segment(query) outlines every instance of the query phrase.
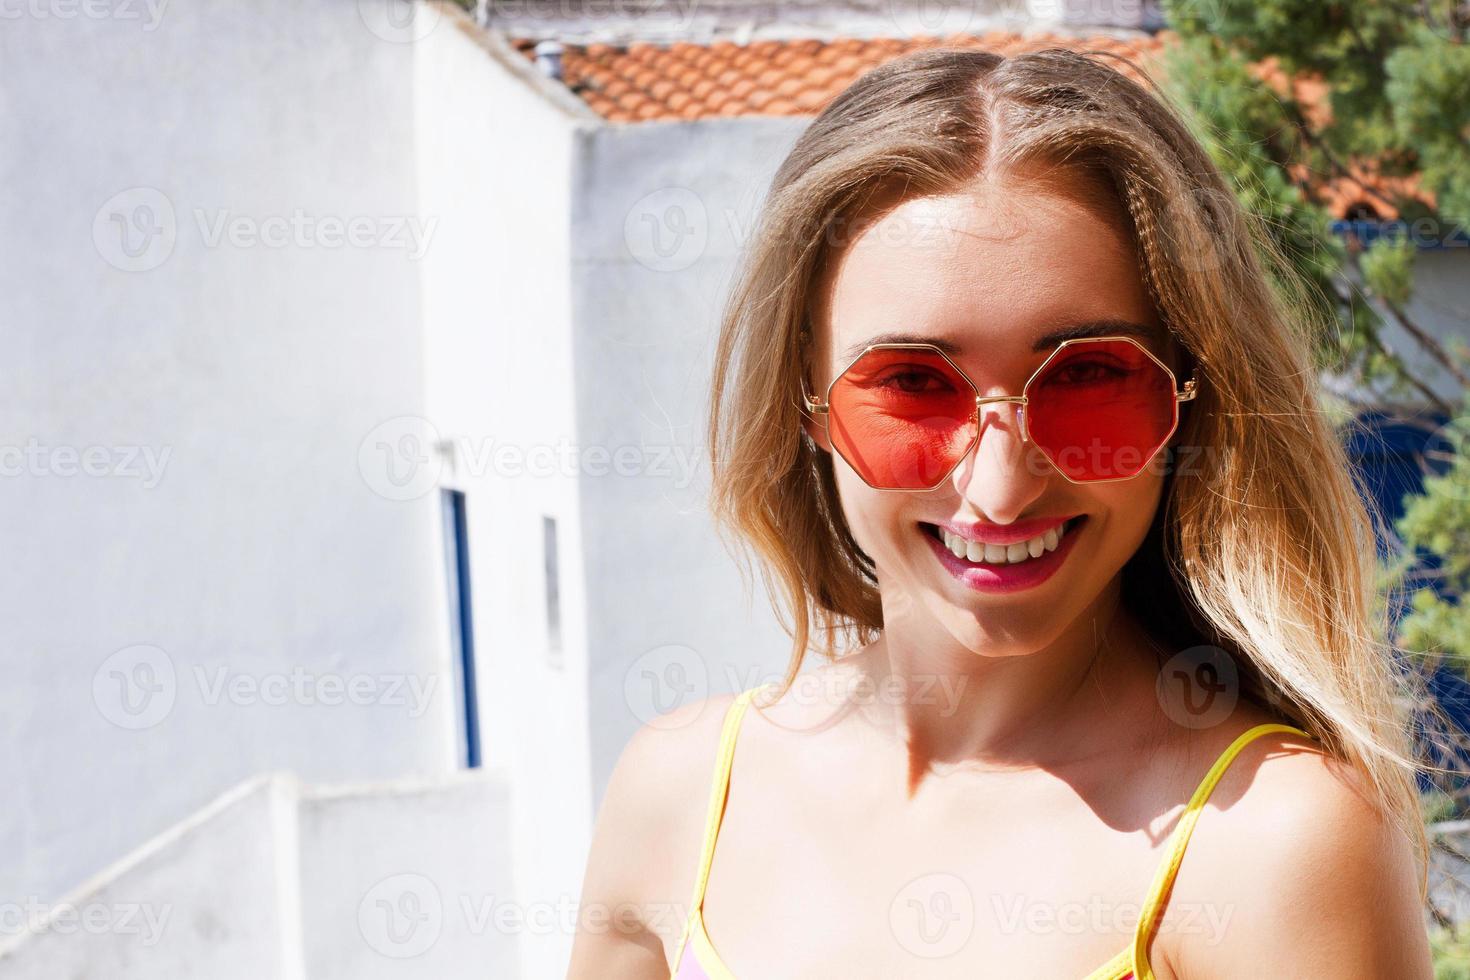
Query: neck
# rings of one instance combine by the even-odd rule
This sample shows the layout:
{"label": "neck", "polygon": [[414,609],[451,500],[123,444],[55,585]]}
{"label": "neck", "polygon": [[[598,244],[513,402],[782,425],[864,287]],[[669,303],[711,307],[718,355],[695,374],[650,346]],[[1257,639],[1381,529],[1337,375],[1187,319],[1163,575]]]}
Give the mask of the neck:
{"label": "neck", "polygon": [[989,771],[1056,767],[1094,754],[1124,727],[1137,728],[1136,710],[1150,711],[1156,669],[1146,631],[1120,605],[1116,582],[1059,635],[1040,648],[1025,648],[999,636],[959,641],[928,616],[915,623],[885,616],[884,635],[864,650],[857,665],[873,694],[865,713],[877,731],[908,751],[911,790],[927,771],[955,766]]}

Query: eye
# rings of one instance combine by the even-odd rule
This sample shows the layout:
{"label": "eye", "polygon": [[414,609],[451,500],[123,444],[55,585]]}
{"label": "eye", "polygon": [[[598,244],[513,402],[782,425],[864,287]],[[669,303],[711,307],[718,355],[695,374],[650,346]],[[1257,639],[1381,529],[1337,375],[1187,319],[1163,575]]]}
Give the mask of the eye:
{"label": "eye", "polygon": [[900,366],[889,371],[875,381],[876,385],[891,392],[907,394],[938,394],[954,392],[955,388],[945,377],[925,368],[914,366]]}
{"label": "eye", "polygon": [[1059,366],[1048,373],[1045,379],[1048,383],[1083,384],[1111,381],[1126,376],[1129,372],[1117,365],[1097,359],[1076,359]]}

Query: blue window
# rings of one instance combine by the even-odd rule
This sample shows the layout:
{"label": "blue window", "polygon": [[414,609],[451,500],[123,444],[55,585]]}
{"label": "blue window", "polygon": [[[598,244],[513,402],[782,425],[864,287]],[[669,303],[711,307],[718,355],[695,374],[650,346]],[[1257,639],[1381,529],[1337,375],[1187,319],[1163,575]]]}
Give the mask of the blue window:
{"label": "blue window", "polygon": [[469,768],[481,767],[481,751],[477,701],[474,637],[472,614],[466,503],[465,494],[460,490],[444,489],[442,493],[446,563],[452,647],[456,668],[461,710],[458,720],[463,750],[462,763]]}

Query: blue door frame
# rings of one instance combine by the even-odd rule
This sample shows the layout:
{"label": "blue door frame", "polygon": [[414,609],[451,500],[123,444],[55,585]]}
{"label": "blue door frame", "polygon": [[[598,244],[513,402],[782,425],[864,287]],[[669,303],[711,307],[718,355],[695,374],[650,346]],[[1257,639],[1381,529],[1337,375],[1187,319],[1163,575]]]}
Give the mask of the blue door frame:
{"label": "blue door frame", "polygon": [[469,768],[479,768],[482,762],[477,700],[474,633],[472,611],[466,498],[462,490],[444,489],[443,503],[446,551],[446,568],[449,591],[452,643],[455,650],[460,693],[461,716],[460,721],[464,739],[464,764]]}

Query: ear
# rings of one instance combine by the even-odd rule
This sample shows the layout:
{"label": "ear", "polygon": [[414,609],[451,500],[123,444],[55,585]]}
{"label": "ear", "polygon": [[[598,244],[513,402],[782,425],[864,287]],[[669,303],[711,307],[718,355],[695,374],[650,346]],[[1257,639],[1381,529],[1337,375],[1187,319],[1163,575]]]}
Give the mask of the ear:
{"label": "ear", "polygon": [[825,391],[812,384],[811,361],[817,353],[814,342],[815,338],[810,313],[804,312],[798,329],[797,358],[800,368],[800,378],[801,394],[798,402],[803,428],[808,436],[820,449],[829,454],[833,452],[827,427],[827,415],[823,413],[813,413],[807,409],[805,397],[823,398]]}
{"label": "ear", "polygon": [[818,448],[829,454],[832,452],[829,436],[825,426],[819,421],[814,421],[811,416],[805,416],[803,420],[803,428]]}
{"label": "ear", "polygon": [[1187,400],[1177,402],[1177,426],[1169,441],[1170,447],[1178,447],[1193,416],[1199,413],[1201,377],[1201,372],[1197,361],[1191,357],[1185,357],[1183,361],[1183,370],[1176,375],[1176,385],[1182,387],[1192,381],[1195,385],[1195,396]]}
{"label": "ear", "polygon": [[[807,410],[804,399],[801,403],[802,426],[806,433],[819,448],[830,454],[832,449],[824,413],[814,413]],[[816,397],[821,397],[816,388],[811,385],[808,372],[804,370],[802,374],[802,384],[804,393]]]}

